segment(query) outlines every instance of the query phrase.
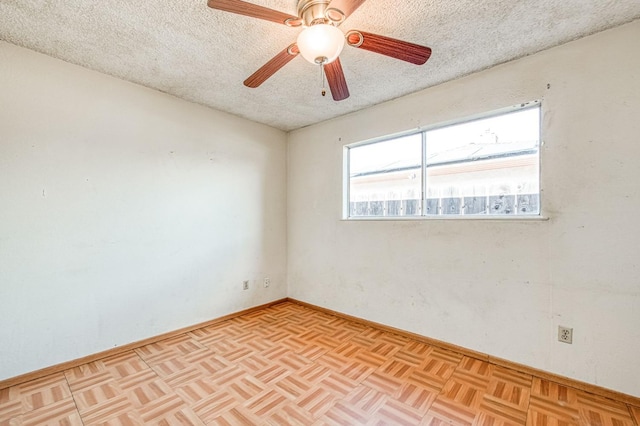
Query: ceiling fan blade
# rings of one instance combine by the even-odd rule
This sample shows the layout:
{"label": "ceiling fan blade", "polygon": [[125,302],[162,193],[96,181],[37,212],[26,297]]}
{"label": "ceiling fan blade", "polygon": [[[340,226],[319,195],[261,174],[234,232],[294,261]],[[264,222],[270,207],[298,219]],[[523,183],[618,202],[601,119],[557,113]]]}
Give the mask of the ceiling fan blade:
{"label": "ceiling fan blade", "polygon": [[342,13],[344,17],[342,20],[346,19],[350,15],[359,7],[366,1],[364,0],[332,0],[327,7],[327,11],[331,14],[331,11],[336,10]]}
{"label": "ceiling fan blade", "polygon": [[336,60],[324,66],[324,69],[332,96],[335,101],[340,101],[346,99],[350,96],[344,74],[339,58],[336,59]]}
{"label": "ceiling fan blade", "polygon": [[367,50],[418,65],[424,64],[429,58],[431,54],[431,48],[408,42],[366,32],[362,31],[353,30],[346,33],[346,43],[353,47]]}
{"label": "ceiling fan blade", "polygon": [[298,46],[294,43],[279,53],[244,81],[244,85],[251,88],[257,88],[269,78],[288,63],[299,54]]}
{"label": "ceiling fan blade", "polygon": [[284,24],[288,21],[290,22],[299,20],[298,17],[261,6],[240,0],[208,0],[208,6],[215,9],[238,14],[274,22]]}

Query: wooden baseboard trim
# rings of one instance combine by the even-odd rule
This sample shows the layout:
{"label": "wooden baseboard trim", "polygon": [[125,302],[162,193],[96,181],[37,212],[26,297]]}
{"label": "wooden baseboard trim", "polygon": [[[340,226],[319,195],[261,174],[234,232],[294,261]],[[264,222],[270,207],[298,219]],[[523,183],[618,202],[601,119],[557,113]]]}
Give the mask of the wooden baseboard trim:
{"label": "wooden baseboard trim", "polygon": [[144,346],[201,328],[205,327],[243,315],[289,301],[285,298],[233,313],[201,323],[186,327],[159,335],[113,348],[90,355],[44,368],[0,381],[0,390],[73,368],[81,365],[126,352]]}
{"label": "wooden baseboard trim", "polygon": [[503,359],[431,338],[382,324],[360,318],[287,297],[286,301],[305,307],[316,310],[348,320],[356,322],[416,340],[426,344],[446,350],[457,352],[466,356],[485,361],[498,366],[504,367],[551,381],[562,385],[635,406],[640,407],[640,398],[602,387],[563,376]]}

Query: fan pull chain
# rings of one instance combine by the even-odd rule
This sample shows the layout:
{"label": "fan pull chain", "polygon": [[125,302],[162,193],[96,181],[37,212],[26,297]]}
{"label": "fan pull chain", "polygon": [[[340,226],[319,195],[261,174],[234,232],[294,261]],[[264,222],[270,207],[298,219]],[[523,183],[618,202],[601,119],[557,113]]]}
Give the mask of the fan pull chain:
{"label": "fan pull chain", "polygon": [[325,82],[324,69],[324,64],[322,64],[320,65],[321,71],[321,77],[322,89],[321,93],[323,97],[326,96]]}

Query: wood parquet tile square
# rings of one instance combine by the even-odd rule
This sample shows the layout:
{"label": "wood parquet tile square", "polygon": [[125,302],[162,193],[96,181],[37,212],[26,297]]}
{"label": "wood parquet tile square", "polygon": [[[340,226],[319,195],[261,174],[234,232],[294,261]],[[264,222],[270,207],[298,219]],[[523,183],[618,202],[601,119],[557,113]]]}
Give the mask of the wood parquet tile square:
{"label": "wood parquet tile square", "polygon": [[359,408],[371,416],[377,411],[380,406],[386,402],[389,398],[385,393],[377,391],[364,385],[359,385],[345,400],[350,404]]}
{"label": "wood parquet tile square", "polygon": [[378,425],[405,425],[407,426],[420,424],[423,418],[423,416],[415,409],[394,399],[389,399],[376,411],[376,416],[373,420],[373,424]]}
{"label": "wood parquet tile square", "polygon": [[52,425],[83,425],[82,420],[75,406],[73,399],[69,397],[27,412],[20,418],[18,422],[9,424],[19,424],[25,426],[49,424]]}
{"label": "wood parquet tile square", "polygon": [[601,426],[640,426],[640,408],[579,391],[556,383],[436,347],[373,327],[286,302],[90,363],[0,391],[0,426],[41,425],[253,425],[286,426],[355,425],[493,425],[561,426],[578,425]]}
{"label": "wood parquet tile square", "polygon": [[628,407],[630,412],[633,419],[636,423],[636,426],[640,426],[640,407],[637,407],[629,405]]}
{"label": "wood parquet tile square", "polygon": [[322,424],[337,425],[354,425],[365,424],[369,419],[368,414],[354,405],[352,405],[345,401],[338,401],[320,420]]}
{"label": "wood parquet tile square", "polygon": [[48,405],[67,399],[71,397],[71,391],[67,382],[63,374],[56,374],[26,383],[18,387],[23,409],[26,412],[36,410]]}
{"label": "wood parquet tile square", "polygon": [[[300,407],[294,402],[291,402],[284,405],[270,416],[266,420],[266,424],[272,426],[306,426],[314,423],[313,417],[305,410]],[[257,424],[261,424],[259,421]]]}
{"label": "wood parquet tile square", "polygon": [[596,424],[606,426],[634,426],[634,420],[629,418],[629,408],[624,404],[604,398],[585,393],[579,393],[577,397],[580,417],[580,422],[584,424]]}
{"label": "wood parquet tile square", "polygon": [[405,383],[400,390],[396,397],[397,400],[416,410],[424,416],[439,394],[440,390],[435,387],[426,387],[409,383]]}

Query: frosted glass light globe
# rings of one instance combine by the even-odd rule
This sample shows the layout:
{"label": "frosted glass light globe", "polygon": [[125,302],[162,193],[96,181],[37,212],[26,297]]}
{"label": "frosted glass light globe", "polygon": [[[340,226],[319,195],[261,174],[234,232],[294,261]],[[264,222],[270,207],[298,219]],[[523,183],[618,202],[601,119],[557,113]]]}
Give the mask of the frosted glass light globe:
{"label": "frosted glass light globe", "polygon": [[300,33],[297,39],[297,45],[302,56],[308,61],[313,64],[327,64],[333,62],[340,55],[345,43],[344,35],[337,27],[327,24],[317,24],[307,28]]}

